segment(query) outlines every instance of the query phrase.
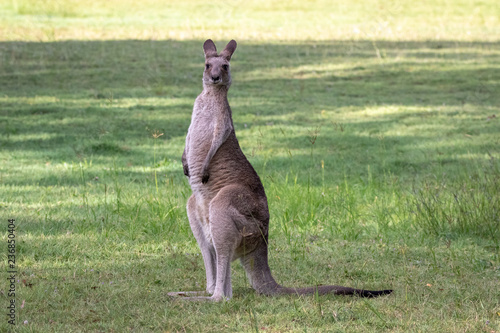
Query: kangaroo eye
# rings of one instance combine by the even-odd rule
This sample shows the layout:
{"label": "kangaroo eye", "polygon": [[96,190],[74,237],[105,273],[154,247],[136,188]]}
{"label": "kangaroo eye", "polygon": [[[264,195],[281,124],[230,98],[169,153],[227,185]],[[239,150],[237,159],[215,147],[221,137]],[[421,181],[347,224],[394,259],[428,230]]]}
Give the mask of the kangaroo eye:
{"label": "kangaroo eye", "polygon": [[229,67],[229,66],[225,64],[225,65],[222,66],[225,71],[227,71]]}
{"label": "kangaroo eye", "polygon": [[210,64],[206,64],[205,67],[207,70],[210,68]]}

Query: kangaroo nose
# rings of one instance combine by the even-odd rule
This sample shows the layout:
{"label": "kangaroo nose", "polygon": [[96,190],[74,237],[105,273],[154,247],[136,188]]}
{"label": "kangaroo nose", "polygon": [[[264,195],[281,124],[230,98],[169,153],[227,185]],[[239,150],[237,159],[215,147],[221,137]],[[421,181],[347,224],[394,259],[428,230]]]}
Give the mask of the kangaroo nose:
{"label": "kangaroo nose", "polygon": [[212,80],[215,81],[219,81],[220,80],[220,76],[212,76]]}

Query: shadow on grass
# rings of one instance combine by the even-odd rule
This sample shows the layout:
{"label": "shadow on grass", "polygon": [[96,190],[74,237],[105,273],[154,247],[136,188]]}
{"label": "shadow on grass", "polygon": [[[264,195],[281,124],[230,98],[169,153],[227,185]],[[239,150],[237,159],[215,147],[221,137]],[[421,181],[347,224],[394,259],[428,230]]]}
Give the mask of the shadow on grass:
{"label": "shadow on grass", "polygon": [[[444,102],[460,105],[466,102],[492,102],[498,98],[494,92],[498,89],[500,43],[439,41],[420,42],[404,41],[398,42],[361,40],[353,41],[311,42],[292,44],[257,44],[243,41],[233,59],[235,85],[245,85],[245,92],[241,88],[232,92],[235,97],[257,88],[261,97],[278,97],[282,87],[292,88],[291,94],[300,96],[313,87],[332,90],[328,94],[336,96],[338,104],[330,106],[358,105],[371,100],[391,104],[411,104],[440,105]],[[62,98],[93,98],[100,99],[140,97],[180,97],[193,99],[201,89],[201,76],[203,65],[202,41],[146,41],[127,40],[123,41],[74,41],[43,43],[25,42],[0,42],[2,79],[0,85],[3,94],[11,97],[20,96],[56,96]],[[274,70],[278,75],[270,75]],[[324,98],[317,101],[320,105]]]}
{"label": "shadow on grass", "polygon": [[[238,138],[252,142],[242,148],[249,153],[262,142],[263,150],[272,149],[266,158],[258,154],[250,159],[258,171],[296,170],[301,175],[313,172],[312,185],[320,185],[321,159],[327,167],[327,186],[333,186],[343,180],[346,173],[355,178],[366,179],[372,171],[376,178],[391,174],[409,181],[423,171],[456,173],[461,170],[461,158],[472,152],[470,160],[483,159],[485,154],[496,151],[498,142],[485,142],[473,139],[480,135],[492,137],[499,131],[498,118],[486,119],[486,112],[498,112],[500,81],[500,43],[440,41],[421,42],[405,41],[400,42],[361,40],[345,41],[262,44],[249,42],[241,42],[232,61],[234,79],[230,94]],[[152,166],[163,161],[179,161],[190,120],[192,103],[201,90],[203,64],[202,41],[73,41],[46,43],[0,42],[0,147],[6,160],[18,159],[18,171],[31,164],[93,161],[94,165],[108,167],[117,162],[121,174],[128,182],[144,178],[145,172],[127,170],[127,166]],[[36,170],[20,172],[35,174],[31,177],[12,177],[1,182],[8,185],[77,186],[82,181],[77,174],[66,178],[62,175],[40,174]],[[296,128],[314,128],[323,127],[316,144],[316,156],[309,157],[310,137]],[[364,114],[366,108],[401,107],[399,112],[388,112],[375,116]],[[342,118],[342,113],[350,113],[348,120],[343,122],[344,130],[337,130],[332,117]],[[255,126],[269,126],[264,138],[251,129]],[[404,128],[423,124],[429,128],[406,133]],[[321,117],[323,109],[334,114],[326,120]],[[183,176],[180,165],[173,173],[177,179]],[[164,134],[155,141],[152,137],[154,130]],[[299,183],[306,184],[308,177],[299,177]],[[461,137],[460,145],[455,142],[457,135]],[[287,132],[280,134],[282,126]]]}

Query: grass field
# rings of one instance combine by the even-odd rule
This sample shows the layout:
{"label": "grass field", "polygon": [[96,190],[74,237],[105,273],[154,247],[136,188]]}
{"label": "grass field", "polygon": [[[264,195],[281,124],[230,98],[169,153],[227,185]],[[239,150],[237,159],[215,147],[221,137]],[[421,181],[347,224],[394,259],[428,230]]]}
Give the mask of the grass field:
{"label": "grass field", "polygon": [[[353,2],[303,1],[182,1],[101,1],[6,0],[0,2],[0,202],[2,265],[0,304],[5,314],[10,301],[7,257],[8,219],[16,219],[16,326],[8,325],[6,314],[0,323],[1,332],[169,332],[173,331],[250,332],[500,332],[500,8],[495,1],[388,1],[366,0]],[[229,93],[237,135],[243,150],[263,181],[270,205],[270,264],[276,279],[285,286],[335,284],[372,289],[395,289],[391,296],[368,300],[350,297],[267,297],[255,295],[238,263],[233,264],[234,299],[220,304],[174,301],[166,295],[168,291],[205,289],[205,274],[202,259],[188,223],[184,205],[192,192],[182,172],[181,156],[194,100],[201,90],[204,39],[213,38],[220,49],[233,37],[239,44],[232,61],[233,84]]]}

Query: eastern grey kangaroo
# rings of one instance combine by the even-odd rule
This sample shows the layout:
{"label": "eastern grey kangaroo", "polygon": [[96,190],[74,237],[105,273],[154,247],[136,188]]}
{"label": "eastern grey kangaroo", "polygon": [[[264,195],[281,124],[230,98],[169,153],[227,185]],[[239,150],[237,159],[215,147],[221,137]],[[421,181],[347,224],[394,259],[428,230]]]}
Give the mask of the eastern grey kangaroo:
{"label": "eastern grey kangaroo", "polygon": [[185,148],[182,158],[184,173],[188,178],[193,193],[187,203],[187,213],[191,228],[201,250],[206,271],[206,291],[210,296],[201,296],[206,292],[170,292],[169,296],[191,296],[186,299],[219,301],[232,298],[230,265],[233,260],[240,259],[252,286],[258,293],[266,295],[330,293],[346,295],[358,295],[364,297],[373,297],[391,293],[392,290],[372,291],[332,285],[327,285],[305,288],[289,288],[279,285],[273,278],[268,262],[268,235],[269,213],[266,195],[259,177],[243,153],[236,137],[232,119],[232,112],[227,99],[228,90],[231,84],[230,59],[236,48],[237,44],[234,40],[230,41],[222,52],[218,55],[214,42],[208,39],[203,46],[205,57],[205,69],[203,75],[203,90],[195,101],[190,126],[187,134]]}

